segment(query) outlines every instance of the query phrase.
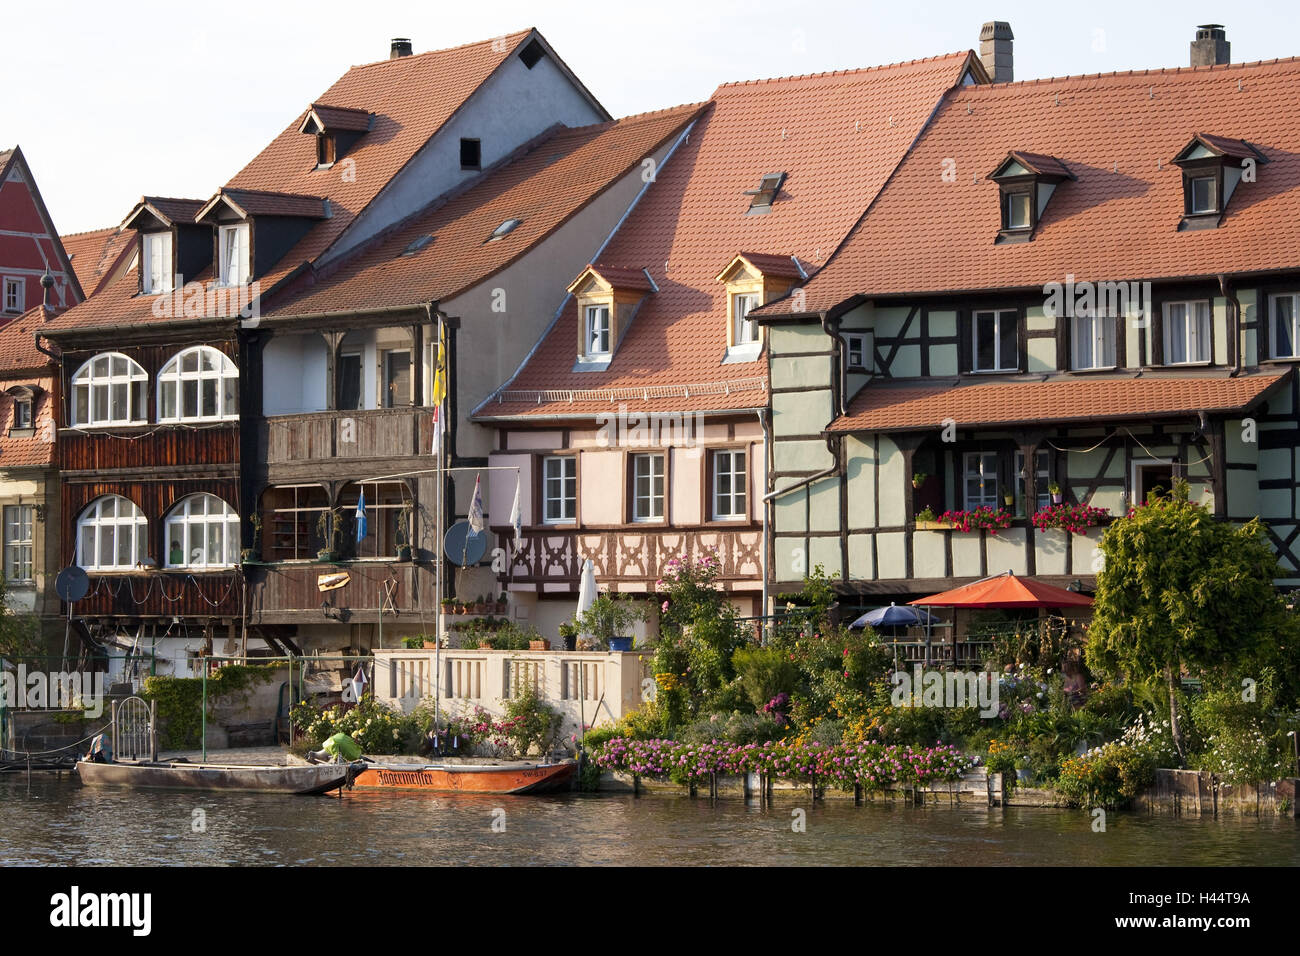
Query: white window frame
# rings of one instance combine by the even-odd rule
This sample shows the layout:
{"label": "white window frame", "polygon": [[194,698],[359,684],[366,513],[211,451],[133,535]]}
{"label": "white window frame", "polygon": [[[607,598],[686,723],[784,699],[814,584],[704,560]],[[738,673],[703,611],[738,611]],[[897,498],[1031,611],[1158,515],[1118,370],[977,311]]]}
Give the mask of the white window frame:
{"label": "white window frame", "polygon": [[[148,523],[143,513],[133,501],[117,495],[104,495],[90,503],[78,519],[76,541],[77,565],[88,571],[124,571],[133,569],[148,557]],[[105,535],[111,535],[113,559],[111,563],[100,563],[99,558]],[[122,540],[124,536],[130,558],[129,564],[120,562]],[[88,556],[85,548],[87,530],[93,539],[93,553]],[[104,513],[108,502],[114,503],[114,512],[111,516]]]}
{"label": "white window frame", "polygon": [[220,225],[218,232],[218,273],[219,285],[226,287],[238,287],[248,283],[251,272],[250,261],[249,226],[247,222]]}
{"label": "white window frame", "polygon": [[761,339],[761,332],[756,322],[745,318],[749,312],[761,306],[761,296],[757,293],[748,292],[744,293],[733,293],[730,297],[732,320],[732,346],[743,346],[760,343]]}
{"label": "white window frame", "polygon": [[[35,412],[35,399],[29,395],[20,395],[13,398],[13,410],[11,422],[11,428],[16,431],[34,428]],[[26,421],[21,423],[19,412],[22,407],[26,409]]]}
{"label": "white window frame", "polygon": [[[1218,181],[1215,175],[1197,176],[1188,178],[1189,204],[1192,215],[1212,214],[1219,211],[1218,194]],[[1210,183],[1210,205],[1206,207],[1197,207],[1196,187],[1198,183],[1207,181]]]}
{"label": "white window frame", "polygon": [[[1209,300],[1199,299],[1163,303],[1163,326],[1164,350],[1163,361],[1165,365],[1202,365],[1211,363],[1213,355],[1213,316]],[[1184,338],[1183,352],[1186,357],[1179,361],[1174,361],[1175,324],[1181,325]],[[1196,356],[1191,358],[1193,339],[1198,346]],[[1181,307],[1183,316],[1176,319],[1172,313]]]}
{"label": "white window frame", "polygon": [[[1283,293],[1269,296],[1269,320],[1270,354],[1272,358],[1300,358],[1300,293]],[[1290,307],[1290,335],[1291,350],[1285,353],[1279,348],[1278,327],[1278,304],[1283,301],[1288,302]]]}
{"label": "white window frame", "polygon": [[[542,524],[562,524],[575,522],[577,515],[577,455],[555,455],[544,457],[542,461]],[[552,474],[553,466],[558,468],[558,474]],[[552,514],[552,504],[559,506]]]}
{"label": "white window frame", "polygon": [[[1034,191],[1020,189],[1007,191],[1005,230],[1029,230],[1033,224],[1033,211]],[[1013,220],[1013,212],[1022,202],[1025,215],[1023,222],[1017,224]]]}
{"label": "white window frame", "polygon": [[[637,522],[663,522],[666,512],[666,456],[662,453],[647,453],[632,455],[632,521]],[[643,481],[645,490],[643,494]]]}
{"label": "white window frame", "polygon": [[34,583],[34,506],[29,504],[4,505],[3,512],[3,572],[6,580],[10,585]]}
{"label": "white window frame", "polygon": [[[177,353],[164,366],[158,377],[157,418],[158,422],[223,421],[239,420],[238,388],[239,372],[233,361],[221,351],[210,346],[193,346]],[[206,382],[214,382],[216,389],[216,414],[203,414],[203,390]],[[193,388],[196,413],[187,415],[185,411],[187,385]],[[166,414],[165,408],[169,394],[173,402],[173,414]],[[186,359],[194,357],[194,369],[185,369]],[[226,384],[233,381],[235,388],[233,395],[227,393]],[[205,360],[211,367],[205,368]]]}
{"label": "white window frame", "polygon": [[1088,314],[1076,314],[1071,319],[1071,368],[1077,371],[1115,368],[1117,361],[1116,331],[1117,319],[1094,311]]}
{"label": "white window frame", "polygon": [[[730,449],[719,449],[712,452],[711,483],[711,517],[716,521],[748,520],[748,450],[743,448]],[[726,490],[722,490],[725,478]]]}
{"label": "white window frame", "polygon": [[144,233],[143,238],[143,252],[141,266],[142,290],[144,294],[163,294],[173,291],[172,262],[172,232]]}
{"label": "white window frame", "polygon": [[[843,337],[845,344],[845,357],[846,367],[850,370],[866,370],[866,346],[867,336],[863,333],[845,333]],[[858,360],[853,359],[856,351]]]}
{"label": "white window frame", "polygon": [[25,310],[25,289],[26,283],[24,279],[6,276],[3,281],[3,311],[7,313],[20,314]]}
{"label": "white window frame", "polygon": [[[612,327],[610,306],[605,304],[587,305],[584,310],[584,339],[587,357],[608,357],[612,352]],[[604,348],[600,347],[602,337]]]}
{"label": "white window frame", "polygon": [[[1002,505],[1000,484],[998,471],[999,457],[998,452],[980,451],[972,451],[963,453],[962,492],[965,509],[972,511],[980,507],[990,507],[997,511]],[[972,480],[979,482],[979,492],[975,495],[971,495],[970,484]]]}
{"label": "white window frame", "polygon": [[[1015,309],[978,309],[971,312],[971,367],[973,372],[1010,372],[1019,371],[1019,358],[1018,337],[1019,311]],[[979,367],[979,318],[986,315],[994,315],[994,367]],[[1005,327],[1009,320],[1010,327],[1009,332],[1012,339],[1015,352],[1014,364],[1008,368],[1002,365],[1002,344],[1008,332]]]}
{"label": "white window frame", "polygon": [[[164,542],[166,567],[198,569],[229,568],[237,565],[240,546],[240,531],[239,516],[229,504],[219,497],[205,493],[196,493],[183,498],[166,516]],[[209,551],[214,533],[217,537],[218,559],[213,560]],[[180,561],[172,552],[173,541],[179,545]]]}
{"label": "white window frame", "polygon": [[[73,427],[98,427],[114,425],[136,425],[145,423],[145,403],[149,376],[137,362],[120,352],[107,352],[96,355],[84,363],[71,378],[71,394],[70,417]],[[125,417],[114,417],[112,413],[112,397],[115,390],[126,388],[127,412]],[[104,407],[109,411],[107,417],[97,416],[95,396],[102,391],[108,392]],[[78,397],[83,391],[86,396],[86,417],[84,421],[78,413]],[[126,373],[112,371],[117,359],[126,362]],[[108,373],[100,373],[95,366],[103,361],[108,361]]]}

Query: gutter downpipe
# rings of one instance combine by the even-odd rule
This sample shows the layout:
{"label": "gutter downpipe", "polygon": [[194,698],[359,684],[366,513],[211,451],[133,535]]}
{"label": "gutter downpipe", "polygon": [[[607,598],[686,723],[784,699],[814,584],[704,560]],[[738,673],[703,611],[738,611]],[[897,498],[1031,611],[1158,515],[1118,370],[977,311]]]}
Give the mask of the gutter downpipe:
{"label": "gutter downpipe", "polygon": [[1233,347],[1233,369],[1229,377],[1238,377],[1242,371],[1242,355],[1243,347],[1240,339],[1241,325],[1241,305],[1238,297],[1230,288],[1226,274],[1219,274],[1217,278],[1220,289],[1226,300],[1231,304],[1232,318],[1231,324],[1232,332],[1230,341]]}
{"label": "gutter downpipe", "polygon": [[[764,496],[763,503],[762,546],[760,555],[761,561],[762,593],[762,614],[765,620],[769,612],[768,605],[769,598],[768,579],[768,549],[770,538],[769,507],[768,499]],[[765,468],[771,447],[770,440],[770,429],[765,407],[756,411],[763,434]],[[762,643],[766,644],[766,639]]]}

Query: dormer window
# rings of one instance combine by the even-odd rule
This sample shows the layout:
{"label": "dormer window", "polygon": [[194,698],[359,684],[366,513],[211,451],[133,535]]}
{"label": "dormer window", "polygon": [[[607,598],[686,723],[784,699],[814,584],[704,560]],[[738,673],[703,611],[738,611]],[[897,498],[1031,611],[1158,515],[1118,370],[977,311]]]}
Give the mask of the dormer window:
{"label": "dormer window", "polygon": [[370,115],[367,111],[353,108],[329,106],[322,104],[312,104],[299,128],[299,132],[315,136],[316,169],[327,169],[343,157],[357,140],[368,131],[370,124]]}
{"label": "dormer window", "polygon": [[1258,150],[1243,140],[1198,133],[1171,161],[1183,171],[1184,212],[1178,228],[1182,230],[1217,227],[1232,195],[1241,182],[1254,181],[1256,168],[1268,161]]}
{"label": "dormer window", "polygon": [[999,185],[1000,193],[1000,224],[997,242],[1029,241],[1032,236],[1055,189],[1063,180],[1076,178],[1059,159],[1046,155],[1012,150],[988,177]]}
{"label": "dormer window", "polygon": [[169,231],[168,232],[147,233],[142,236],[143,248],[141,275],[141,289],[144,294],[160,294],[172,291],[172,235]]}
{"label": "dormer window", "polygon": [[249,227],[246,222],[219,226],[219,283],[224,286],[241,286],[247,284],[250,275],[249,260]]}
{"label": "dormer window", "polygon": [[763,176],[757,189],[753,190],[748,190],[744,193],[752,198],[747,214],[764,214],[770,211],[787,176],[785,172],[768,173]]}
{"label": "dormer window", "polygon": [[590,305],[585,308],[586,319],[587,356],[607,356],[611,350],[611,333],[610,310],[609,305]]}
{"label": "dormer window", "polygon": [[791,256],[742,252],[733,258],[716,278],[725,284],[727,350],[722,362],[751,362],[757,360],[762,349],[763,339],[761,325],[749,315],[763,304],[783,296],[797,283],[806,279],[806,274],[799,262]]}
{"label": "dormer window", "polygon": [[568,290],[576,298],[578,310],[578,355],[573,371],[601,371],[607,368],[619,343],[645,298],[658,289],[645,270],[601,265],[590,265],[569,285]]}

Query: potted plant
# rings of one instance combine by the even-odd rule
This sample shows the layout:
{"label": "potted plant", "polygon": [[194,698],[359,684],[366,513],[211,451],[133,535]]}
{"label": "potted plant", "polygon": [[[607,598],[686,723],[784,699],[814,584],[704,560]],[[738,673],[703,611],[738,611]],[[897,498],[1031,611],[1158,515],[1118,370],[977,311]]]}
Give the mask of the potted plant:
{"label": "potted plant", "polygon": [[498,614],[503,614],[506,612],[508,599],[507,593],[503,591],[499,596],[496,603],[496,610]]}
{"label": "potted plant", "polygon": [[442,611],[445,614],[450,614],[454,613],[455,603],[454,599],[450,598],[445,598],[440,602]]}
{"label": "potted plant", "polygon": [[1052,480],[1048,482],[1048,490],[1053,504],[1058,504],[1062,503],[1062,490],[1060,485],[1056,481]]}
{"label": "potted plant", "polygon": [[396,556],[398,561],[410,561],[412,556],[412,548],[410,542],[410,521],[408,508],[404,506],[398,511],[395,541],[396,545]]}
{"label": "potted plant", "polygon": [[947,524],[941,521],[930,506],[927,505],[913,516],[918,530],[941,530],[947,527]]}
{"label": "potted plant", "polygon": [[529,639],[529,650],[550,650],[550,642],[543,638]]}
{"label": "potted plant", "polygon": [[318,552],[318,560],[329,562],[337,561],[338,551],[338,541],[343,529],[343,517],[337,509],[329,508],[323,510],[317,522],[317,533],[323,545]]}
{"label": "potted plant", "polygon": [[912,475],[912,485],[914,489],[920,489],[924,484],[928,477],[927,473],[919,472]]}
{"label": "potted plant", "polygon": [[1015,496],[1013,491],[1005,491],[1003,494],[1003,500],[1006,507],[1011,508],[1015,506]]}
{"label": "potted plant", "polygon": [[592,606],[580,616],[578,622],[580,629],[592,635],[606,644],[610,650],[621,651],[631,650],[634,638],[628,634],[632,624],[645,620],[647,615],[646,608],[629,600],[602,593],[593,602]]}
{"label": "potted plant", "polygon": [[252,531],[251,547],[242,550],[241,555],[243,562],[246,563],[255,560],[259,552],[262,521],[260,513],[254,512],[249,518]]}
{"label": "potted plant", "polygon": [[578,629],[574,623],[566,621],[559,624],[559,635],[563,643],[564,650],[569,651],[573,651],[577,649]]}

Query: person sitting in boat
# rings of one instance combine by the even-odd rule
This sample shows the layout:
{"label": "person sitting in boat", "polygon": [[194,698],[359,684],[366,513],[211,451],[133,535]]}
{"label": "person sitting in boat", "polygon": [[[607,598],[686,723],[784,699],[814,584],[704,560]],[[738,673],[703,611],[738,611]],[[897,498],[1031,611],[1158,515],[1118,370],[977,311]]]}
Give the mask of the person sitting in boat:
{"label": "person sitting in boat", "polygon": [[112,763],[112,749],[111,740],[101,732],[92,739],[86,759],[91,762],[100,763]]}

